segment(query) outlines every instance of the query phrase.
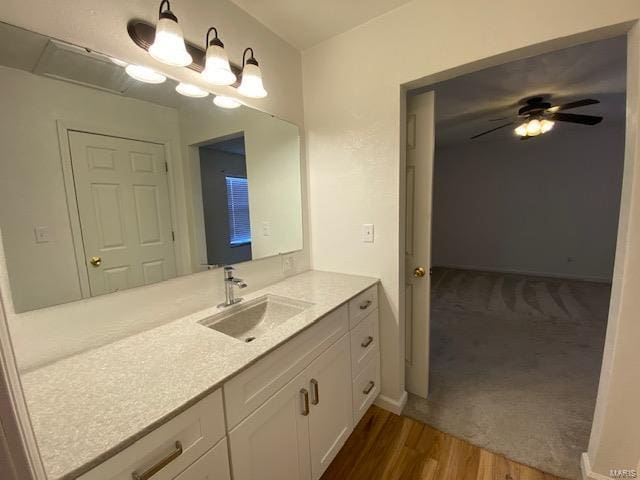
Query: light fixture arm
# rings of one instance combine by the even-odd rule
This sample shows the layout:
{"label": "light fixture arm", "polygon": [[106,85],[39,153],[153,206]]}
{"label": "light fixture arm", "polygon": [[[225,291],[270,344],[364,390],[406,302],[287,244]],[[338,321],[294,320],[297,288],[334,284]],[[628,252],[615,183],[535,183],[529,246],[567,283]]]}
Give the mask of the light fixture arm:
{"label": "light fixture arm", "polygon": [[[168,18],[176,22],[177,24],[177,18],[171,11],[170,3],[169,0],[162,0],[159,7],[159,17],[160,19],[164,18]],[[164,11],[163,8],[166,4],[166,8]]]}
{"label": "light fixture arm", "polygon": [[[258,62],[255,60],[254,56],[254,52],[252,48],[248,47],[244,50],[243,55],[243,60],[242,67],[244,68],[245,64],[252,64],[258,66]],[[251,56],[247,59],[246,60],[246,55],[249,50],[251,52]]]}
{"label": "light fixture arm", "polygon": [[[217,27],[210,27],[207,32],[206,36],[206,40],[205,47],[206,48],[211,45],[216,45],[221,47],[224,48],[224,44],[221,41],[218,36],[218,32],[216,28]],[[212,30],[215,34],[215,37],[211,40],[209,40]]]}

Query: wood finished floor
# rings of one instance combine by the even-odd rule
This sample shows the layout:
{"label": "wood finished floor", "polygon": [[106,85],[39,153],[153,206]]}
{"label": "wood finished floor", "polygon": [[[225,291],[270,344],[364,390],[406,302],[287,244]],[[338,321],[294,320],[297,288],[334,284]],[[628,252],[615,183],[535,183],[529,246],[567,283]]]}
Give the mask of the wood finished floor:
{"label": "wood finished floor", "polygon": [[391,480],[401,479],[430,480],[562,480],[560,478],[511,461],[503,457],[477,447],[409,418],[395,415],[373,405],[359,423],[342,449],[324,474],[321,480],[372,480],[376,479]]}

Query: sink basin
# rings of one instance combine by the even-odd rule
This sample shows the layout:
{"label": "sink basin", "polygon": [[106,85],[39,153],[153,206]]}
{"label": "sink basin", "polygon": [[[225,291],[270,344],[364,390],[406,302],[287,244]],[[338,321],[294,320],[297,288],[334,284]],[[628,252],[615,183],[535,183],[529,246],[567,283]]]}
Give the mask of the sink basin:
{"label": "sink basin", "polygon": [[199,323],[207,327],[242,341],[250,342],[273,330],[310,307],[313,304],[273,295],[266,295],[250,301],[244,302],[220,313],[200,321]]}

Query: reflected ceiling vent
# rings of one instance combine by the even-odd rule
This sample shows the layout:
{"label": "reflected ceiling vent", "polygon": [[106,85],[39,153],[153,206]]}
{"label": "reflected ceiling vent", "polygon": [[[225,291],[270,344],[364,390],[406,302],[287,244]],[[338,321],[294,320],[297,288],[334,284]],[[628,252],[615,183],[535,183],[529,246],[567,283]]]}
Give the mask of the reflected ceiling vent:
{"label": "reflected ceiling vent", "polygon": [[132,86],[132,81],[121,66],[116,65],[107,57],[76,46],[50,39],[32,72],[36,74],[121,95]]}

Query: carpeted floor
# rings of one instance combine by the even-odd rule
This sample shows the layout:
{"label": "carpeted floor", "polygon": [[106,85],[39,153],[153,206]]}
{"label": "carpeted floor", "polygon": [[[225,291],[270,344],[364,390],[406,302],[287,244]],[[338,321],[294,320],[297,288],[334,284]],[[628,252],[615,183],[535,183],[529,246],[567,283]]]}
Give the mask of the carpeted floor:
{"label": "carpeted floor", "polygon": [[578,281],[448,269],[435,269],[432,276],[430,393],[428,401],[411,395],[404,414],[491,451],[503,454],[511,459],[569,479],[578,479],[580,454],[587,449],[596,397],[604,341],[610,291],[610,285]]}

